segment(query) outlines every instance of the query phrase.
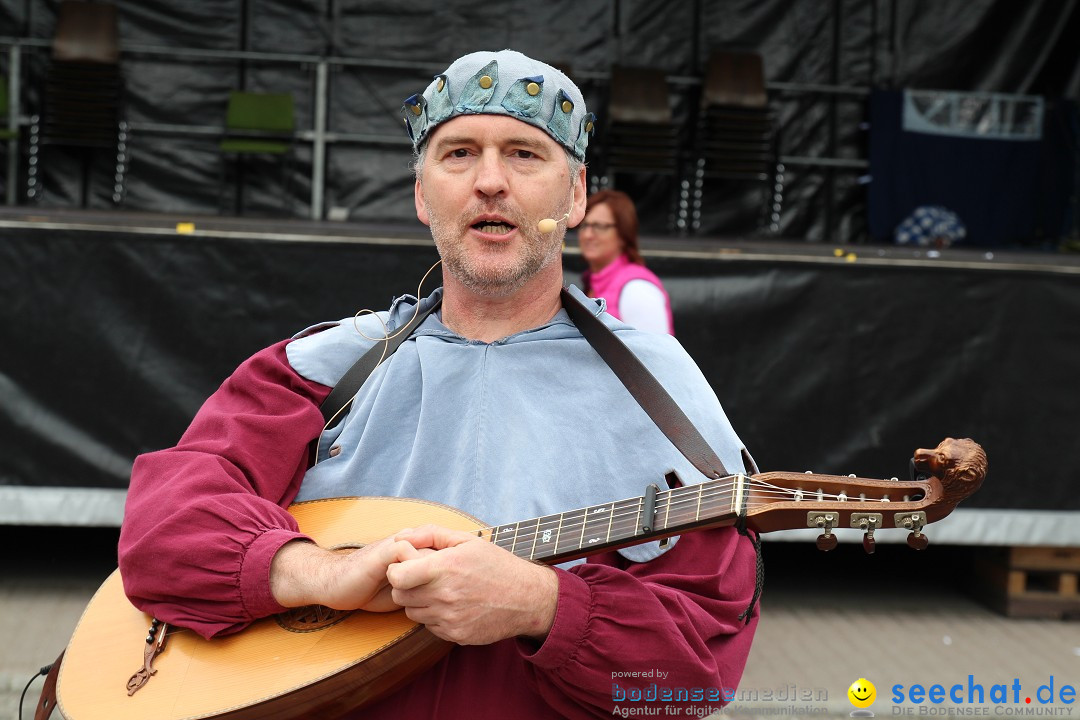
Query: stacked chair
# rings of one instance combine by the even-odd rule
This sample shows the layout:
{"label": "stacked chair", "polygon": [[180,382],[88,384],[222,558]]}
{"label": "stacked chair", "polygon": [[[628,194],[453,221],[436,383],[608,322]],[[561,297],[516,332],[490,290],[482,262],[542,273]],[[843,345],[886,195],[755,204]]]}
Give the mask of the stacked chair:
{"label": "stacked chair", "polygon": [[82,205],[86,207],[92,160],[95,152],[104,151],[116,157],[112,200],[115,205],[123,201],[128,160],[127,143],[128,130],[122,114],[124,87],[119,61],[118,29],[116,7],[110,3],[65,1],[59,7],[50,63],[47,70],[42,98],[43,112],[31,118],[29,145],[30,165],[28,173],[27,198],[31,201],[39,200],[42,192],[39,168],[43,146],[54,145],[82,149]]}
{"label": "stacked chair", "polygon": [[701,224],[701,212],[707,189],[724,185],[713,180],[760,184],[762,191],[761,217],[758,226],[774,234],[778,231],[783,192],[783,167],[778,161],[778,144],[775,119],[768,106],[762,57],[756,53],[717,51],[711,54],[704,78],[688,171],[691,187],[690,231],[697,231]]}
{"label": "stacked chair", "polygon": [[674,173],[677,167],[678,147],[678,131],[672,117],[665,74],[661,70],[615,66],[612,71],[608,112],[608,124],[604,142],[605,147],[604,172],[609,178],[620,171]]}
{"label": "stacked chair", "polygon": [[672,177],[672,195],[676,190],[675,179],[679,172],[682,140],[679,126],[673,118],[667,81],[665,73],[658,69],[617,65],[612,68],[604,131],[589,148],[596,148],[589,164],[596,168],[599,185],[589,188],[596,191],[602,187],[618,187],[618,175],[631,173],[641,175],[666,175]]}

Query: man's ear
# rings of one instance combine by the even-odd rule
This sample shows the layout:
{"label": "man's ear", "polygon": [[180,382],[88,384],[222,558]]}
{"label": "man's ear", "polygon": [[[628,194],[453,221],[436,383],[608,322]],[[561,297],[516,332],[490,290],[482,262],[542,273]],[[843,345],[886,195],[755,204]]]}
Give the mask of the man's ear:
{"label": "man's ear", "polygon": [[573,206],[570,216],[567,221],[567,228],[571,228],[577,226],[583,219],[586,213],[587,197],[586,166],[583,164],[580,169],[578,177],[574,183],[573,194]]}
{"label": "man's ear", "polygon": [[423,198],[423,188],[419,177],[415,180],[414,191],[414,202],[417,216],[421,223],[425,225],[430,226],[427,210]]}

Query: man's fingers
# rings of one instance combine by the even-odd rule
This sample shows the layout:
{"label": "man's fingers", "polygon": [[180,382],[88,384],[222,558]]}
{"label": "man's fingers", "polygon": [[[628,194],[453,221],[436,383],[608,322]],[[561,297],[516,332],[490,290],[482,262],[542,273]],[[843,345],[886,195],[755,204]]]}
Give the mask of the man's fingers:
{"label": "man's fingers", "polygon": [[416,547],[406,540],[399,540],[395,539],[384,547],[380,555],[380,560],[387,566],[420,557],[421,553]]}
{"label": "man's fingers", "polygon": [[396,590],[409,590],[431,582],[438,574],[432,563],[425,557],[393,563],[387,567],[386,576],[392,587]]}
{"label": "man's fingers", "polygon": [[371,612],[388,612],[400,609],[402,606],[394,601],[392,595],[392,589],[389,585],[381,589],[362,609]]}
{"label": "man's fingers", "polygon": [[417,548],[430,548],[439,550],[458,545],[464,542],[479,539],[476,534],[433,525],[428,525],[417,528],[402,530],[394,536],[394,540],[403,540],[407,541]]}

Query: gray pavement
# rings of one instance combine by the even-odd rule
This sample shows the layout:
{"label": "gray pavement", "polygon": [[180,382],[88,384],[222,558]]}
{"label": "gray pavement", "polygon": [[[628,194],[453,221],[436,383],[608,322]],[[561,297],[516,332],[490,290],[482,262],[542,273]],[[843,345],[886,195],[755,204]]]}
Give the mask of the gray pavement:
{"label": "gray pavement", "polygon": [[[722,714],[734,717],[847,718],[854,709],[846,689],[862,677],[875,684],[878,695],[870,709],[878,717],[1028,717],[1035,716],[1080,717],[1076,703],[1061,702],[1061,690],[1068,685],[1080,691],[1080,621],[1006,619],[969,594],[966,575],[976,549],[937,547],[920,554],[901,546],[883,546],[870,558],[851,545],[823,555],[803,545],[766,542],[767,570],[762,622],[736,699]],[[6,562],[0,594],[0,720],[17,717],[18,694],[39,667],[52,661],[67,640],[86,602],[114,565],[112,530],[61,531],[46,539],[47,530],[0,529],[0,539],[15,557]],[[940,684],[946,696],[942,702],[909,699],[915,684],[927,689]],[[41,682],[32,685],[22,717],[31,718]],[[990,703],[995,686],[1004,686],[1008,703]],[[1052,679],[1055,703],[1039,703],[1045,697]],[[981,686],[985,702],[970,694],[969,686]],[[893,702],[895,685],[901,685],[904,702]],[[1012,702],[1015,684],[1019,684],[1019,702]],[[952,690],[961,703],[947,697]]]}
{"label": "gray pavement", "polygon": [[[819,702],[795,702],[804,717],[848,717],[855,708],[846,696],[849,685],[862,677],[875,684],[879,697],[870,709],[879,717],[999,717],[1045,715],[1080,717],[1075,703],[1039,703],[1038,688],[1053,681],[1056,701],[1066,683],[1080,691],[1080,621],[1013,619],[1001,615],[970,594],[969,570],[972,556],[987,549],[932,548],[920,554],[900,546],[881,548],[874,558],[859,557],[857,548],[841,548],[848,552],[837,558],[804,553],[786,559],[798,567],[775,567],[763,605],[763,618],[739,692],[796,685],[801,690],[827,690],[827,698]],[[785,702],[739,703],[762,717],[776,716]],[[927,690],[940,684],[945,694],[937,704],[927,697],[913,703],[913,686],[918,684]],[[1007,703],[996,704],[990,701],[995,685],[1007,686]],[[902,702],[894,702],[894,687],[901,684]],[[1019,703],[1012,702],[1015,682],[1019,681]],[[984,703],[969,686],[982,686]]]}

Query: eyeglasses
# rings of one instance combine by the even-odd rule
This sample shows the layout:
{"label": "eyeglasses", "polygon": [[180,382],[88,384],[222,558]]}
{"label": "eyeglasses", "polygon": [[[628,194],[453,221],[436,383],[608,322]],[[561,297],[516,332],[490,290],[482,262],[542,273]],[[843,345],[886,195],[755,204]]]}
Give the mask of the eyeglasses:
{"label": "eyeglasses", "polygon": [[615,223],[587,222],[583,222],[577,226],[577,231],[590,230],[599,233],[605,233],[616,227]]}

